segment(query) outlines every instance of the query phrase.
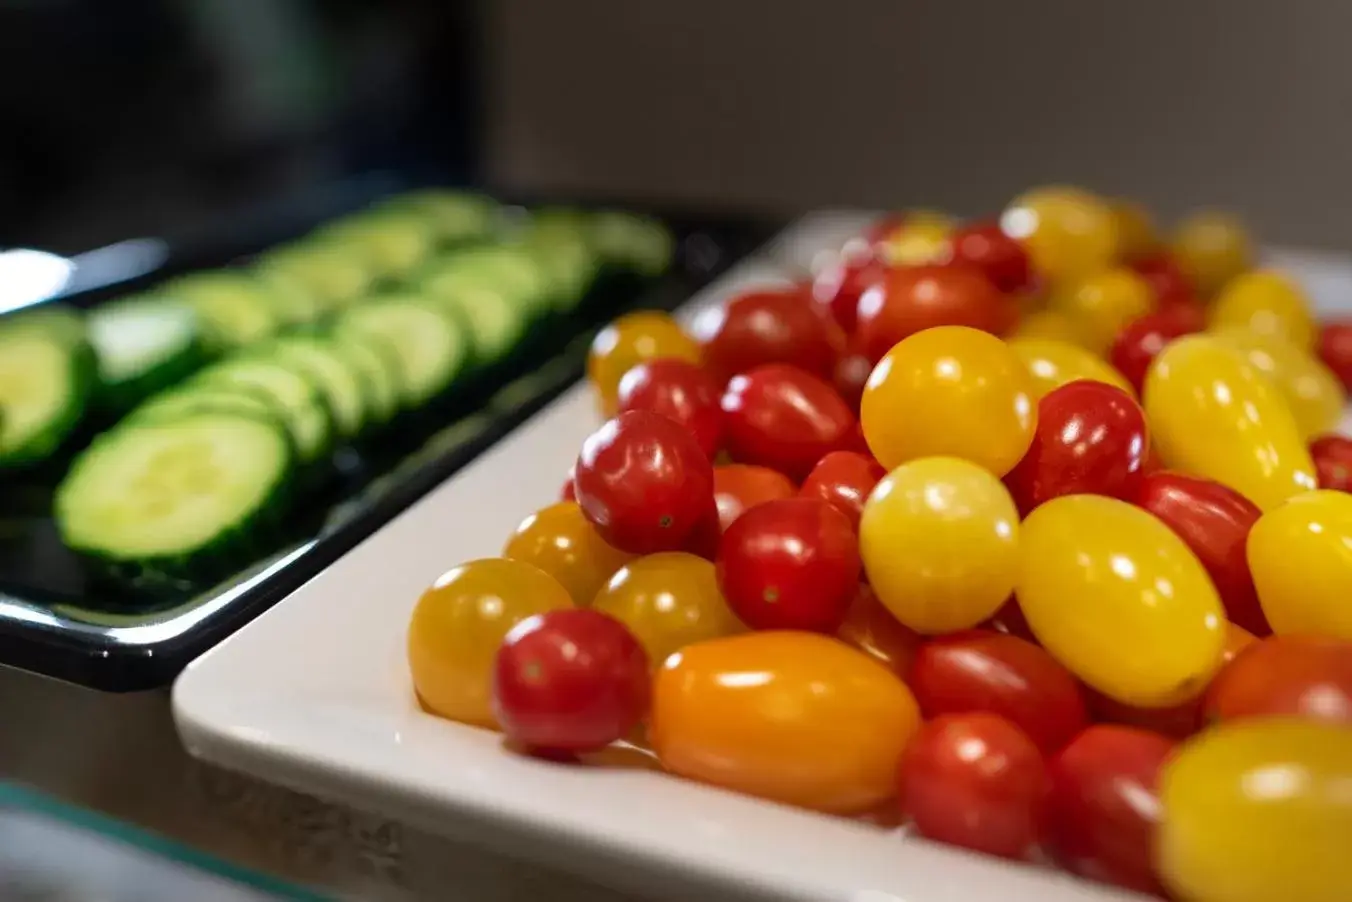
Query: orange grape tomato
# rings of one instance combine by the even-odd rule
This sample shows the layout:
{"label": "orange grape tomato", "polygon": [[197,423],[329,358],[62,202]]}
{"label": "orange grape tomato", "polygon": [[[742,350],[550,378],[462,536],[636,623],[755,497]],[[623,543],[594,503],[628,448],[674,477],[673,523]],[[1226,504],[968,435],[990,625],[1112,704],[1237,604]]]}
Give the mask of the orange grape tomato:
{"label": "orange grape tomato", "polygon": [[1274,337],[1288,341],[1303,351],[1311,352],[1317,337],[1317,327],[1312,314],[1310,301],[1302,288],[1286,275],[1270,270],[1256,270],[1236,277],[1225,286],[1213,305],[1210,316],[1210,325],[1213,329],[1232,328],[1245,329],[1264,337]]}
{"label": "orange grape tomato", "polygon": [[904,625],[879,601],[870,586],[862,583],[837,634],[838,638],[868,655],[903,678],[909,673],[917,652],[924,640],[922,636]]}
{"label": "orange grape tomato", "polygon": [[619,383],[627,371],[638,363],[659,358],[675,358],[698,364],[701,360],[699,347],[668,314],[658,311],[638,311],[621,317],[600,331],[593,340],[587,360],[587,374],[598,396],[603,414],[608,417],[617,413]]}
{"label": "orange grape tomato", "polygon": [[684,551],[649,555],[633,560],[617,572],[596,596],[591,606],[620,620],[634,633],[644,647],[653,666],[658,667],[671,654],[692,643],[742,632],[745,628],[728,607],[717,584],[714,563]]}
{"label": "orange grape tomato", "polygon": [[904,749],[920,723],[917,705],[902,679],[864,654],[832,638],[801,632],[769,631],[697,643],[670,657],[656,676],[649,734],[655,752],[666,769],[680,776],[767,799],[830,813],[853,814],[868,811],[889,800],[895,793],[895,776]]}
{"label": "orange grape tomato", "polygon": [[1252,528],[1247,541],[1247,556],[1261,607],[1273,629],[1278,634],[1302,633],[1352,640],[1352,494],[1333,490],[1321,490],[1304,494],[1264,514]]}
{"label": "orange grape tomato", "polygon": [[1219,211],[1210,210],[1192,214],[1180,223],[1173,236],[1171,247],[1174,257],[1202,298],[1212,297],[1231,280],[1252,267],[1254,253],[1251,241],[1242,223],[1236,216]]}
{"label": "orange grape tomato", "polygon": [[1117,222],[1112,209],[1102,198],[1082,189],[1065,186],[1051,186],[1033,189],[1016,198],[1002,213],[1000,223],[1003,231],[1023,243],[1031,258],[1034,270],[1053,284],[1067,284],[1110,266],[1118,252]]}
{"label": "orange grape tomato", "polygon": [[526,518],[506,544],[502,556],[535,565],[556,579],[567,589],[575,604],[586,607],[615,572],[634,556],[611,547],[604,542],[574,501],[564,501],[546,507]]}
{"label": "orange grape tomato", "polygon": [[1137,394],[1129,381],[1108,363],[1078,344],[1052,339],[1016,338],[1009,341],[1009,347],[1025,365],[1032,380],[1033,396],[1036,402],[1054,389],[1071,382],[1085,379],[1107,383],[1122,389],[1134,398]]}
{"label": "orange grape tomato", "polygon": [[520,561],[494,558],[473,561],[447,571],[420,598],[414,610],[407,637],[408,660],[417,695],[425,707],[436,715],[479,726],[496,728],[491,705],[491,683],[494,658],[504,637],[515,625],[535,614],[574,606],[568,591],[555,579],[536,566]]}

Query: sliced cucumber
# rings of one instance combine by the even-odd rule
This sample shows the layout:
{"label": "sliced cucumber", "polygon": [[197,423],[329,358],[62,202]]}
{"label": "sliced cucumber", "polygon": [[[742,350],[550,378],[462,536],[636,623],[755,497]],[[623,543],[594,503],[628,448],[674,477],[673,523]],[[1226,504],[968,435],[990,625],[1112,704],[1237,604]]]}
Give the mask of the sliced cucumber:
{"label": "sliced cucumber", "polygon": [[511,302],[537,317],[548,311],[551,305],[551,287],[549,275],[535,255],[520,244],[472,247],[450,255],[428,271],[421,284],[434,295],[448,293],[458,285],[471,284],[486,286],[502,290]]}
{"label": "sliced cucumber", "polygon": [[334,341],[319,335],[297,334],[283,337],[269,343],[257,352],[261,358],[273,358],[294,364],[309,374],[323,395],[333,416],[335,426],[340,436],[348,440],[358,435],[365,426],[369,412],[376,405],[366,375]]}
{"label": "sliced cucumber", "polygon": [[354,252],[365,258],[374,269],[386,278],[398,278],[424,263],[432,254],[436,245],[436,236],[432,225],[414,211],[379,209],[353,215],[322,230],[317,237],[321,240],[352,248]]}
{"label": "sliced cucumber", "polygon": [[368,426],[386,424],[398,413],[402,403],[401,393],[402,377],[397,351],[388,341],[374,334],[359,334],[348,330],[345,334],[329,333],[334,349],[345,356],[354,367],[362,373],[369,392]]}
{"label": "sliced cucumber", "polygon": [[81,311],[63,304],[51,302],[0,317],[0,332],[6,333],[19,329],[35,329],[43,331],[72,346],[82,344],[86,341],[86,329],[84,316]]}
{"label": "sliced cucumber", "polygon": [[285,325],[297,325],[313,323],[328,311],[325,302],[307,285],[287,272],[263,267],[256,267],[253,274],[261,286],[268,294],[279,317]]}
{"label": "sliced cucumber", "polygon": [[253,544],[258,527],[274,519],[285,497],[293,466],[291,448],[284,432],[273,423],[238,413],[199,410],[175,419],[134,421],[103,434],[77,459],[56,492],[55,519],[65,545],[104,562],[186,574],[208,570]]}
{"label": "sliced cucumber", "polygon": [[97,356],[103,406],[114,411],[124,411],[155,392],[178,383],[206,362],[206,353],[199,337],[197,314],[191,307],[161,297],[147,296],[118,301],[95,308],[87,317],[88,336]]}
{"label": "sliced cucumber", "polygon": [[55,452],[80,421],[96,382],[94,358],[89,346],[82,342],[71,343],[63,336],[44,328],[22,328],[0,331],[0,469],[37,463]]}
{"label": "sliced cucumber", "polygon": [[594,215],[592,227],[592,241],[606,264],[634,271],[646,276],[660,275],[669,267],[674,253],[674,240],[669,229],[662,223],[654,218],[624,212],[608,211]]}
{"label": "sliced cucumber", "polygon": [[219,271],[185,276],[164,285],[160,291],[164,296],[186,302],[196,311],[209,347],[216,351],[232,349],[250,344],[273,333],[281,326],[283,321],[266,289],[257,280],[243,273]]}
{"label": "sliced cucumber", "polygon": [[344,306],[365,295],[370,289],[375,277],[374,271],[362,258],[337,245],[311,239],[275,250],[263,256],[256,265],[259,272],[272,274],[305,287],[325,310]]}
{"label": "sliced cucumber", "polygon": [[576,307],[590,290],[600,268],[600,259],[582,233],[562,227],[528,231],[524,245],[549,275],[553,283],[551,297],[555,309],[567,312]]}
{"label": "sliced cucumber", "polygon": [[242,414],[272,421],[285,428],[285,422],[278,404],[272,398],[245,385],[219,384],[194,383],[155,395],[136,407],[129,416],[128,421],[134,418],[178,418],[189,412],[216,411]]}
{"label": "sliced cucumber", "polygon": [[400,195],[389,200],[384,207],[389,209],[414,211],[432,225],[439,243],[446,245],[455,245],[486,238],[491,235],[495,227],[495,219],[499,208],[497,202],[483,195],[444,189],[426,189]]}
{"label": "sliced cucumber", "polygon": [[462,280],[458,282],[441,283],[443,294],[437,295],[428,290],[424,294],[455,312],[469,331],[476,365],[485,366],[493,364],[506,357],[522,340],[530,324],[530,317],[520,306],[511,302],[503,290],[471,281]]}
{"label": "sliced cucumber", "polygon": [[202,384],[244,386],[262,393],[275,402],[296,446],[298,456],[302,463],[313,463],[328,455],[332,447],[332,428],[330,414],[319,390],[309,376],[297,367],[280,361],[245,357],[234,357],[203,372],[199,378]]}
{"label": "sliced cucumber", "polygon": [[433,300],[412,296],[395,296],[375,299],[347,309],[335,322],[334,331],[341,336],[377,336],[395,349],[399,366],[402,402],[407,409],[420,407],[448,389],[470,361],[470,340],[457,319]]}

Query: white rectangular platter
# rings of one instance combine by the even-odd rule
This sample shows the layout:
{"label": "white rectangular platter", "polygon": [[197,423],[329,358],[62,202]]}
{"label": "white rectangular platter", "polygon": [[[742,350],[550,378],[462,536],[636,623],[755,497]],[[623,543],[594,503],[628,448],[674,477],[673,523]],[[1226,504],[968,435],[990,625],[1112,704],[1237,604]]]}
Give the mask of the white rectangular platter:
{"label": "white rectangular platter", "polygon": [[[503,749],[499,736],[425,714],[415,702],[404,656],[405,628],[417,597],[441,572],[467,560],[496,555],[521,518],[556,499],[561,481],[597,418],[589,390],[579,385],[277,606],[193,664],[176,682],[173,700],[178,729],[190,753],[225,767],[490,847],[506,855],[542,861],[645,896],[684,899],[752,898],[865,902],[1063,902],[1139,898],[1052,872],[971,855],[898,832],[783,807],[700,786],[642,768],[565,766],[526,758]],[[834,248],[869,221],[868,214],[848,211],[807,216],[681,310],[683,318],[746,287],[801,275],[820,251]],[[1273,252],[1270,256],[1307,283],[1323,316],[1352,309],[1352,260],[1302,252]]]}

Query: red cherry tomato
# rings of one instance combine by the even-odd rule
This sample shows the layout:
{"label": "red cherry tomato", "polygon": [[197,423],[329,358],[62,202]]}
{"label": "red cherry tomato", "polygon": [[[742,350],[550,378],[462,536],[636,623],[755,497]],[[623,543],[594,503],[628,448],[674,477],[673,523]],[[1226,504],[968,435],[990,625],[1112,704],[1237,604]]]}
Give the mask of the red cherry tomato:
{"label": "red cherry tomato", "polygon": [[672,358],[644,361],[627,371],[620,381],[618,391],[618,411],[645,410],[665,416],[689,431],[711,459],[721,448],[723,432],[723,417],[720,405],[721,386],[699,367],[687,361]]}
{"label": "red cherry tomato", "polygon": [[713,499],[713,473],[709,459],[690,432],[666,417],[647,411],[628,411],[607,422],[585,441],[576,465],[574,484],[578,504],[606,543],[620,550],[638,554],[680,550],[702,517],[707,514]]}
{"label": "red cherry tomato", "polygon": [[819,272],[813,282],[812,293],[814,302],[832,318],[848,336],[855,331],[859,298],[870,287],[883,279],[888,268],[866,245],[864,253],[851,256],[847,251],[839,259]]}
{"label": "red cherry tomato", "polygon": [[1024,858],[1041,838],[1050,783],[1043,757],[1036,744],[1014,724],[991,713],[945,715],[924,723],[905,751],[900,769],[899,798],[903,812],[910,817],[919,833],[934,840],[1007,858]]}
{"label": "red cherry tomato", "polygon": [[815,466],[800,488],[800,495],[825,501],[847,516],[853,528],[857,531],[864,503],[878,482],[886,475],[886,471],[870,455],[847,451],[827,453]]}
{"label": "red cherry tomato", "polygon": [[1023,515],[1050,499],[1071,494],[1098,494],[1129,501],[1136,496],[1142,477],[1148,442],[1145,416],[1139,404],[1120,388],[1092,380],[1078,380],[1055,388],[1039,400],[1037,422],[1031,446],[1004,481]]}
{"label": "red cherry tomato", "polygon": [[851,441],[858,423],[846,404],[829,384],[799,368],[779,364],[760,367],[732,378],[721,400],[726,419],[727,447],[737,461],[770,467],[800,481],[824,455],[834,450],[840,450]]}
{"label": "red cherry tomato", "polygon": [[864,387],[873,369],[873,363],[856,349],[857,342],[852,340],[836,364],[833,377],[834,386],[851,411],[857,416],[860,408]]}
{"label": "red cherry tomato", "polygon": [[1254,643],[1240,654],[1219,673],[1208,690],[1204,711],[1209,722],[1226,721],[1249,717],[1294,716],[1352,726],[1352,642],[1315,636],[1281,635],[1270,637]]}
{"label": "red cherry tomato", "polygon": [[1127,265],[1149,283],[1155,295],[1157,308],[1163,309],[1181,305],[1196,305],[1198,302],[1197,291],[1171,254],[1166,251],[1161,251],[1130,261]]}
{"label": "red cherry tomato", "polygon": [[1049,762],[1052,787],[1048,823],[1048,848],[1054,858],[1070,872],[1141,892],[1164,895],[1152,867],[1154,835],[1161,817],[1158,790],[1159,774],[1177,746],[1171,739],[1149,731],[1120,726],[1095,726],[1088,728]]}
{"label": "red cherry tomato", "polygon": [[576,464],[570,465],[566,480],[562,486],[560,492],[560,500],[567,501],[572,501],[576,500],[576,496],[574,483]]}
{"label": "red cherry tomato", "polygon": [[1109,361],[1133,386],[1139,395],[1142,391],[1147,370],[1155,358],[1168,343],[1181,336],[1202,331],[1205,325],[1204,316],[1199,312],[1194,315],[1192,307],[1177,307],[1151,313],[1132,321],[1116,337],[1109,352]]}
{"label": "red cherry tomato", "polygon": [[1238,492],[1211,480],[1167,472],[1147,474],[1142,480],[1136,503],[1169,526],[1195,554],[1210,576],[1231,621],[1256,636],[1266,636],[1272,632],[1259,603],[1248,562],[1246,549],[1249,532],[1262,513],[1259,508]]}
{"label": "red cherry tomato", "polygon": [[1033,287],[1033,279],[1029,257],[1021,244],[1003,232],[995,220],[982,220],[959,228],[950,238],[952,263],[977,269],[1001,292],[1012,295],[1024,292]]}
{"label": "red cherry tomato", "polygon": [[1310,444],[1310,454],[1315,464],[1319,488],[1352,492],[1352,440],[1339,435],[1326,435],[1317,438]]}
{"label": "red cherry tomato", "polygon": [[651,691],[648,659],[641,644],[619,620],[591,609],[564,609],[533,616],[514,627],[504,639],[495,659],[492,689],[494,714],[507,736],[529,749],[555,753],[572,753],[598,750],[630,734],[646,713]]}
{"label": "red cherry tomato", "polygon": [[1022,729],[1047,755],[1056,752],[1089,724],[1085,703],[1076,679],[1041,647],[1016,637],[983,630],[973,630],[931,640],[920,648],[907,680],[926,719],[946,714],[985,712],[1000,715]]}
{"label": "red cherry tomato", "polygon": [[739,464],[719,465],[714,468],[714,489],[720,524],[724,531],[745,511],[765,502],[778,499],[794,497],[798,491],[791,481],[781,473],[766,467]]}
{"label": "red cherry tomato", "polygon": [[716,563],[718,583],[730,608],[743,623],[754,629],[787,629],[834,633],[842,624],[858,589],[861,567],[857,537],[847,517],[825,501],[807,498],[793,498],[767,502],[747,511],[728,528],[720,544]]}
{"label": "red cherry tomato", "polygon": [[1352,392],[1352,320],[1343,320],[1324,323],[1320,330],[1317,343],[1317,352],[1319,357],[1338,377],[1346,389]]}
{"label": "red cherry tomato", "polygon": [[704,513],[701,515],[682,546],[681,550],[712,562],[716,557],[724,528],[722,522],[716,495],[707,502]]}
{"label": "red cherry tomato", "polygon": [[875,364],[897,343],[913,334],[935,326],[968,326],[998,335],[1009,322],[1008,306],[1012,303],[979,272],[969,268],[926,265],[891,269],[880,283],[869,288],[860,299],[856,335],[860,352]]}
{"label": "red cherry tomato", "polygon": [[871,588],[866,583],[861,583],[844,621],[837,632],[838,638],[868,655],[904,679],[911,669],[915,656],[924,640],[922,636],[900,623],[892,613],[878,601]]}
{"label": "red cherry tomato", "polygon": [[837,358],[845,348],[844,332],[814,304],[809,288],[794,288],[753,291],[736,297],[725,305],[710,308],[697,318],[692,331],[701,342],[704,364],[711,375],[721,386],[734,376],[763,365],[776,363],[789,364],[826,379],[832,378]]}

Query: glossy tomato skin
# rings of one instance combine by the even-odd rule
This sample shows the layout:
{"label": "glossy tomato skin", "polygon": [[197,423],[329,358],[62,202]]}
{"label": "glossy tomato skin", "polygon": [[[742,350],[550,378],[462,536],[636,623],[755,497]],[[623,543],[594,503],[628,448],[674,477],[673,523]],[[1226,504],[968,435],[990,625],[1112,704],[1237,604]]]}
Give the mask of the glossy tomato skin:
{"label": "glossy tomato skin", "polygon": [[739,462],[770,467],[797,481],[806,476],[819,459],[829,452],[843,448],[850,440],[856,426],[856,419],[846,404],[830,385],[808,372],[793,366],[771,364],[734,377],[729,383],[722,399],[722,408],[726,417],[728,449]]}
{"label": "glossy tomato skin", "polygon": [[1032,189],[1014,199],[1001,215],[1000,224],[1003,231],[1021,243],[1028,253],[1035,271],[1054,286],[1065,285],[1109,267],[1118,252],[1117,222],[1110,205],[1101,198],[1087,191],[1069,186],[1046,186]]}
{"label": "glossy tomato skin", "polygon": [[744,512],[767,501],[793,497],[798,490],[794,483],[778,471],[765,467],[743,464],[727,464],[714,467],[714,489],[720,524],[724,532]]}
{"label": "glossy tomato skin", "polygon": [[909,674],[916,655],[924,640],[921,635],[900,623],[892,613],[878,601],[872,589],[865,583],[861,583],[846,616],[837,633],[838,638],[882,664],[902,678]]}
{"label": "glossy tomato skin", "polygon": [[1316,346],[1318,356],[1337,376],[1347,390],[1352,392],[1352,320],[1325,322],[1320,328]]}
{"label": "glossy tomato skin", "polygon": [[899,802],[920,834],[941,842],[1011,859],[1025,858],[1042,838],[1050,783],[1042,754],[1032,740],[1010,721],[990,713],[946,714],[925,723],[907,748],[899,772]]}
{"label": "glossy tomato skin", "polygon": [[1205,325],[1204,316],[1190,307],[1162,310],[1142,316],[1128,324],[1116,337],[1109,351],[1109,363],[1128,380],[1139,395],[1142,391],[1149,366],[1169,342],[1184,335],[1202,331]]}
{"label": "glossy tomato skin", "polygon": [[1314,636],[1289,635],[1269,637],[1250,646],[1218,674],[1207,694],[1205,714],[1209,721],[1220,722],[1256,717],[1291,716],[1352,726],[1352,641]]}
{"label": "glossy tomato skin", "polygon": [[550,753],[578,753],[598,750],[630,734],[647,711],[650,693],[649,661],[640,643],[617,619],[593,610],[573,609],[538,614],[516,625],[506,636],[495,657],[493,687],[494,712],[505,734],[524,748]]}
{"label": "glossy tomato skin", "polygon": [[971,268],[980,272],[1001,292],[1012,295],[1027,291],[1035,285],[1028,255],[1023,246],[1002,231],[994,220],[983,220],[960,227],[950,237],[950,264]]}
{"label": "glossy tomato skin", "polygon": [[598,591],[632,556],[613,548],[604,542],[575,502],[565,501],[544,508],[526,518],[504,547],[503,557],[522,561],[535,565],[556,579],[567,590],[577,605],[588,606]]}
{"label": "glossy tomato skin", "polygon": [[1145,415],[1136,401],[1119,388],[1089,379],[1066,384],[1045,395],[1038,403],[1037,423],[1032,443],[1018,465],[1004,479],[1023,515],[1051,498],[1072,494],[1098,494],[1130,501],[1140,489],[1148,443]]}
{"label": "glossy tomato skin", "polygon": [[853,257],[843,254],[841,258],[819,272],[813,281],[812,298],[819,308],[827,312],[847,335],[852,335],[856,330],[859,299],[865,291],[885,278],[888,266],[871,253]]}
{"label": "glossy tomato skin", "polygon": [[1212,480],[1163,471],[1149,474],[1142,479],[1136,503],[1159,519],[1184,541],[1207,571],[1224,605],[1228,619],[1257,636],[1266,636],[1272,632],[1260,605],[1248,561],[1246,548],[1249,534],[1262,513],[1257,506],[1235,491]]}
{"label": "glossy tomato skin", "polygon": [[1239,275],[1226,284],[1210,309],[1209,324],[1214,329],[1238,327],[1266,337],[1279,337],[1308,352],[1314,347],[1317,329],[1312,313],[1310,301],[1301,287],[1287,275],[1271,270],[1255,270]]}
{"label": "glossy tomato skin", "polygon": [[920,720],[913,697],[900,678],[862,653],[832,638],[804,632],[769,631],[698,643],[671,657],[656,676],[649,734],[654,752],[668,771],[687,778],[768,799],[830,813],[853,814],[872,810],[894,796],[897,765]]}
{"label": "glossy tomato skin", "polygon": [[716,565],[720,589],[738,619],[753,629],[788,629],[833,633],[842,625],[859,583],[861,566],[855,532],[848,517],[822,499],[793,498],[767,502],[744,513],[725,533],[720,544]]}
{"label": "glossy tomato skin", "polygon": [[722,386],[732,377],[769,364],[792,365],[825,379],[832,378],[836,361],[845,346],[845,335],[835,321],[824,315],[813,302],[810,287],[795,286],[791,288],[752,291],[734,298],[725,305],[709,308],[697,318],[693,330],[701,342],[705,370]]}
{"label": "glossy tomato skin", "polygon": [[1173,256],[1168,251],[1158,251],[1130,261],[1126,264],[1149,284],[1155,296],[1157,308],[1162,310],[1179,306],[1191,307],[1200,311],[1196,290]]}
{"label": "glossy tomato skin", "polygon": [[613,416],[617,411],[618,384],[629,369],[646,360],[661,358],[676,358],[698,363],[700,358],[699,347],[668,314],[658,311],[637,311],[619,318],[598,333],[591,346],[587,362],[588,377],[598,396],[599,406],[604,416]]}
{"label": "glossy tomato skin", "polygon": [[876,363],[897,343],[921,331],[938,326],[965,326],[994,334],[1002,332],[1008,321],[1006,307],[1010,302],[978,270],[962,267],[930,265],[898,268],[889,271],[881,282],[871,287],[861,296],[855,337],[864,356]]}
{"label": "glossy tomato skin", "polygon": [[833,506],[848,518],[853,528],[857,530],[864,505],[875,486],[886,475],[886,471],[870,455],[847,451],[838,451],[827,454],[818,462],[802,485],[800,493],[803,497],[820,499]]}
{"label": "glossy tomato skin", "polygon": [[1176,749],[1174,741],[1150,731],[1121,726],[1099,725],[1086,729],[1050,761],[1051,791],[1048,824],[1048,846],[1053,857],[1067,870],[1086,877],[1141,892],[1163,895],[1152,865],[1153,844],[1160,818],[1158,788],[1161,771]]}
{"label": "glossy tomato skin", "polygon": [[1295,498],[1284,505],[1264,513],[1248,535],[1247,557],[1263,611],[1275,633],[1324,635],[1352,641],[1352,566],[1352,494],[1318,489]]}
{"label": "glossy tomato skin", "polygon": [[918,652],[907,680],[927,720],[941,715],[984,712],[1000,715],[1022,729],[1045,754],[1054,754],[1089,724],[1085,703],[1076,679],[1040,647],[1016,637],[983,630],[975,630],[929,640]]}
{"label": "glossy tomato skin", "polygon": [[1340,435],[1325,435],[1316,438],[1310,445],[1310,452],[1315,465],[1320,488],[1348,492],[1352,492],[1352,440]]}
{"label": "glossy tomato skin", "polygon": [[723,417],[720,405],[721,387],[699,366],[684,360],[668,358],[643,362],[630,369],[621,379],[618,390],[618,406],[620,411],[645,410],[667,417],[688,430],[711,460],[723,444]]}
{"label": "glossy tomato skin", "polygon": [[580,507],[601,536],[610,546],[636,555],[680,549],[710,505],[713,494],[713,471],[708,457],[690,432],[664,416],[648,411],[628,411],[607,422],[584,442],[575,470],[575,490]]}
{"label": "glossy tomato skin", "polygon": [[1062,311],[1073,324],[1089,349],[1098,354],[1104,354],[1124,325],[1154,310],[1154,295],[1148,283],[1132,270],[1120,266],[1093,274],[1054,294],[1050,302],[1050,309]]}
{"label": "glossy tomato skin", "polygon": [[1107,362],[1082,346],[1064,340],[1015,337],[1008,342],[1008,347],[1025,366],[1031,381],[1032,398],[1037,400],[1056,388],[1078,380],[1092,380],[1116,386],[1125,391],[1133,391],[1130,382]]}

